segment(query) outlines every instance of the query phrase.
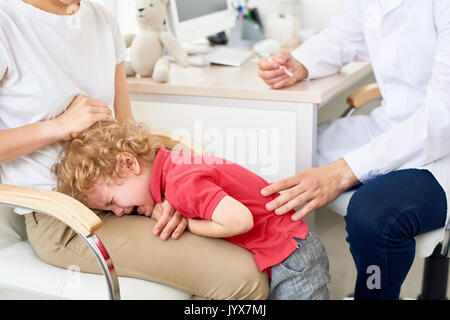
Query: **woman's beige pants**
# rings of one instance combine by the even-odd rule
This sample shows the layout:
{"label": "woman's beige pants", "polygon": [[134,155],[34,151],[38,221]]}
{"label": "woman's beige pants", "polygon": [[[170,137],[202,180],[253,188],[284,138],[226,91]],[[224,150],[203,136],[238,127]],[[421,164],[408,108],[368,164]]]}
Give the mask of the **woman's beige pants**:
{"label": "woman's beige pants", "polygon": [[[103,225],[96,233],[110,254],[118,275],[143,279],[173,287],[202,299],[265,299],[269,291],[267,274],[260,273],[251,253],[240,247],[224,240],[201,237],[186,231],[178,240],[169,239],[164,241],[153,235],[152,230],[156,221],[151,218],[135,215],[118,217],[110,213],[102,212],[98,215],[102,219]],[[78,266],[82,272],[101,273],[97,261],[87,245],[74,231],[56,219],[40,213],[30,213],[25,216],[27,232],[30,242],[36,253],[44,262],[63,268],[67,268],[72,265]]]}

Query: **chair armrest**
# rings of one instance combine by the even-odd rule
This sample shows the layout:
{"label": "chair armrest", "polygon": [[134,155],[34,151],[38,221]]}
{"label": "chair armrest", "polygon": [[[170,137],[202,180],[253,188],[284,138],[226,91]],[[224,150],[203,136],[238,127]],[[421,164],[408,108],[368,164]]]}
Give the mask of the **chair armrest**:
{"label": "chair armrest", "polygon": [[24,208],[48,214],[60,220],[78,233],[86,237],[91,236],[96,230],[100,228],[102,223],[99,217],[87,207],[77,200],[64,194],[58,192],[18,186],[0,184],[0,203],[7,206]]}
{"label": "chair armrest", "polygon": [[364,105],[369,102],[378,98],[381,98],[381,92],[377,83],[373,83],[362,87],[347,97],[347,103],[350,107],[354,108],[358,108]]}
{"label": "chair armrest", "polygon": [[89,246],[97,260],[106,280],[110,299],[120,299],[120,291],[117,274],[114,267],[112,260],[103,244],[94,232],[101,227],[102,223],[101,219],[93,212],[83,204],[74,198],[58,192],[12,185],[0,184],[0,204],[12,207],[24,208],[49,215],[63,222],[80,235],[80,236]]}

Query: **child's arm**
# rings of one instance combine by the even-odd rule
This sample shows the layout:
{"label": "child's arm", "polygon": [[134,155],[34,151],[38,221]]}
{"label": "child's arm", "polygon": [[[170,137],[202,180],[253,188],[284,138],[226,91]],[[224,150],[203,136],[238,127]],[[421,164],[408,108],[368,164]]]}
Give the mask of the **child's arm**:
{"label": "child's arm", "polygon": [[253,216],[249,209],[240,202],[229,196],[225,196],[219,203],[213,213],[211,219],[213,220],[208,220],[188,219],[188,228],[192,233],[203,236],[218,238],[223,238],[230,237],[247,232],[253,228]]}

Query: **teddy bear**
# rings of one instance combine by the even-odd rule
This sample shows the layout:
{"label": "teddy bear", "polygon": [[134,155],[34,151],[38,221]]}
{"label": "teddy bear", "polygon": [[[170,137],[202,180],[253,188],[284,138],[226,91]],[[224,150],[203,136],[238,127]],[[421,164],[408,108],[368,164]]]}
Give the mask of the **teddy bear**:
{"label": "teddy bear", "polygon": [[130,48],[130,58],[126,65],[126,75],[129,76],[151,77],[156,81],[162,83],[167,82],[169,78],[170,62],[168,58],[164,55],[164,50],[175,59],[175,61],[184,67],[189,66],[188,56],[173,34],[164,30],[165,22],[168,11],[168,7],[170,0],[136,0],[136,16],[139,29],[139,33],[125,35],[124,40],[127,48]]}

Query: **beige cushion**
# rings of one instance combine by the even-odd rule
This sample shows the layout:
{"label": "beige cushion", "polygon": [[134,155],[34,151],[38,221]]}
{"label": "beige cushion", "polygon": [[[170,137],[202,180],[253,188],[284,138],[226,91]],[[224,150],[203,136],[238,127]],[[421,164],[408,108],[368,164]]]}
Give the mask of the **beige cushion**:
{"label": "beige cushion", "polygon": [[[422,234],[416,237],[415,236],[416,244],[416,255],[420,257],[427,257],[431,255],[439,242],[443,241],[445,233],[444,226],[442,228]],[[330,209],[334,211],[344,217],[347,213],[347,208],[350,200],[356,190],[343,192],[338,198],[327,206]]]}

